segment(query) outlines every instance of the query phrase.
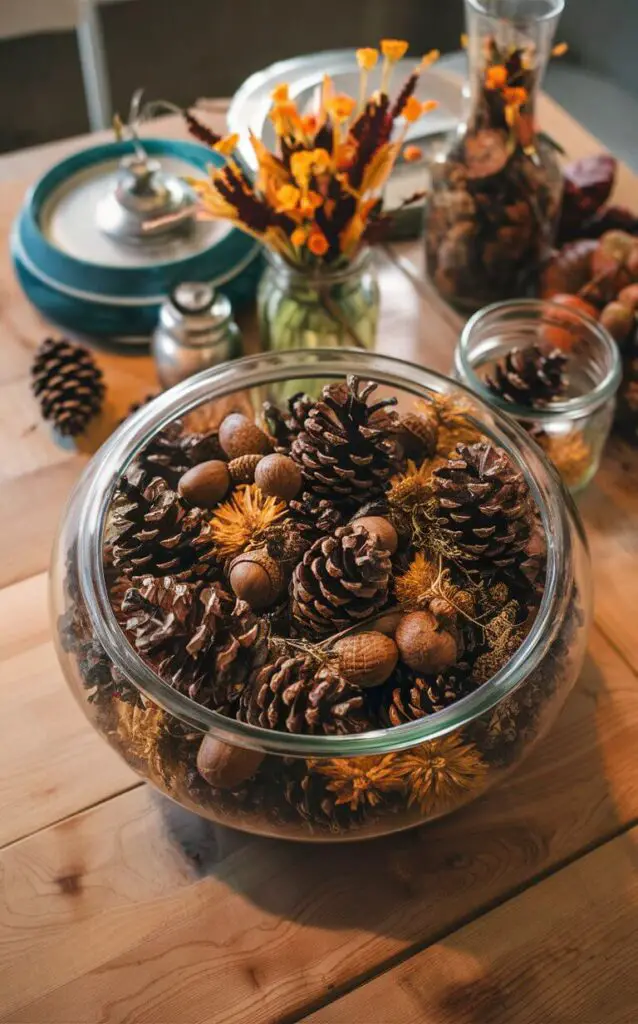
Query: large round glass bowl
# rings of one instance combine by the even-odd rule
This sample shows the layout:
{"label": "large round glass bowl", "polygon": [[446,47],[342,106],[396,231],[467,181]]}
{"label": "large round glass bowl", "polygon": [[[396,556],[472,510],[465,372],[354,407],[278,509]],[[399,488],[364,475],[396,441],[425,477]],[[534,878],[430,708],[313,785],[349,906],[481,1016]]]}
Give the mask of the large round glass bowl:
{"label": "large round glass bowl", "polygon": [[[584,659],[591,606],[589,560],[582,528],[569,495],[537,446],[513,422],[487,406],[461,386],[428,370],[385,356],[349,350],[316,350],[260,355],[230,363],[193,378],[167,392],[125,422],[94,457],[70,499],[55,548],[52,572],[52,608],[59,658],[70,687],[91,723],[140,775],[178,803],[214,821],[251,832],[289,838],[332,841],[378,836],[440,817],[475,799],[517,765],[551,725],[576,679]],[[351,373],[377,382],[385,395],[397,395],[399,412],[413,409],[415,400],[439,395],[457,397],[470,407],[468,418],[489,440],[505,449],[524,477],[535,501],[547,544],[546,585],[535,623],[510,661],[484,685],[442,711],[396,727],[346,736],[296,735],[251,727],[209,710],[162,681],[128,643],[111,609],[102,561],[103,536],[112,494],[123,472],[152,437],[178,417],[193,425],[213,425],[234,409],[259,414],[265,399],[278,401],[300,390],[314,391]],[[226,745],[253,767],[250,777],[234,785],[210,786],[196,771],[197,752],[205,735]]]}

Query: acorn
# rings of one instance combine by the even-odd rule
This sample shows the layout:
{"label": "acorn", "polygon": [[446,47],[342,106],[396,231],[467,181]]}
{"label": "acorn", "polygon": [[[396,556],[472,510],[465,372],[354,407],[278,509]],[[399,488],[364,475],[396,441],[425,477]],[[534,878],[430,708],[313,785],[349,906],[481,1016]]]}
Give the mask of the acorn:
{"label": "acorn", "polygon": [[352,525],[356,527],[363,527],[368,533],[373,535],[377,538],[377,542],[376,546],[387,551],[392,555],[396,552],[398,545],[398,535],[396,530],[390,521],[383,517],[379,516],[364,516],[354,520]]}
{"label": "acorn", "polygon": [[233,789],[254,775],[258,769],[265,755],[261,752],[239,747],[228,745],[208,734],[203,738],[198,751],[196,762],[198,771],[201,776],[209,785],[222,789]]}
{"label": "acorn", "polygon": [[634,327],[636,322],[634,309],[617,300],[608,303],[602,311],[600,317],[600,322],[609,332],[616,342],[620,345],[626,340]]}
{"label": "acorn", "polygon": [[388,679],[396,666],[399,654],[397,646],[391,638],[380,632],[363,632],[345,637],[335,644],[334,650],[338,655],[339,674],[349,681],[363,688],[380,685]]}
{"label": "acorn", "polygon": [[638,284],[631,284],[622,289],[617,296],[617,301],[631,309],[634,313],[638,311]]}
{"label": "acorn", "polygon": [[258,427],[256,423],[243,414],[233,413],[225,417],[220,425],[218,435],[220,445],[230,459],[235,459],[245,455],[256,454],[264,455],[272,451],[272,444],[267,435]]}
{"label": "acorn", "polygon": [[227,464],[219,460],[212,460],[196,465],[183,474],[178,483],[178,494],[191,504],[206,509],[214,508],[224,497],[230,485],[230,476]]}
{"label": "acorn", "polygon": [[255,482],[264,494],[288,501],[296,497],[302,487],[302,477],[301,470],[291,458],[283,454],[270,454],[261,459],[255,470]]}
{"label": "acorn", "polygon": [[439,628],[436,618],[429,611],[417,611],[405,615],[399,624],[395,635],[395,639],[402,661],[415,671],[424,674],[438,674],[456,663],[457,657],[457,647],[455,638],[447,631]]}
{"label": "acorn", "polygon": [[231,460],[228,465],[228,469],[232,480],[234,484],[250,484],[254,482],[256,468],[258,464],[264,456],[257,454],[249,454]]}
{"label": "acorn", "polygon": [[230,567],[229,580],[232,589],[237,597],[247,602],[253,610],[260,610],[268,607],[274,603],[284,587],[284,575],[278,562],[269,555],[265,548],[242,553],[233,560]]}

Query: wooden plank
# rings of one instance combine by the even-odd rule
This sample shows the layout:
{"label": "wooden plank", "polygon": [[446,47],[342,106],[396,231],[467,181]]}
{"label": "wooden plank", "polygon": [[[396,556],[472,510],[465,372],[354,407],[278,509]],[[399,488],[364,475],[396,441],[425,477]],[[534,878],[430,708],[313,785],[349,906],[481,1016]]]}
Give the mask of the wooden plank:
{"label": "wooden plank", "polygon": [[43,575],[0,591],[0,620],[2,627],[0,646],[0,706],[2,710],[2,742],[0,746],[0,845],[4,845],[136,784],[136,776],[92,729],[72,697],[63,679],[50,636],[46,577]]}
{"label": "wooden plank", "polygon": [[437,942],[433,946],[342,999],[304,1019],[306,1024],[454,1024],[608,1024],[632,1024],[638,1017],[638,829],[634,828],[471,924]]}
{"label": "wooden plank", "polygon": [[[528,762],[510,781],[462,814],[432,826],[366,845],[306,846],[251,838],[203,878],[184,885],[184,863],[170,861],[153,889],[157,852],[167,847],[167,832],[159,817],[148,815],[142,828],[130,824],[146,814],[143,793],[129,794],[24,841],[0,855],[0,865],[11,864],[11,884],[3,914],[0,1020],[14,1024],[120,1022],[275,1022],[297,1015],[418,944],[431,940],[586,848],[616,834],[638,815],[638,786],[633,768],[638,731],[638,692],[633,674],[596,631],[587,667],[558,724]],[[27,917],[33,940],[27,960],[20,931]],[[59,877],[72,876],[71,892],[60,891]],[[138,888],[131,879],[148,871],[149,879]]]}

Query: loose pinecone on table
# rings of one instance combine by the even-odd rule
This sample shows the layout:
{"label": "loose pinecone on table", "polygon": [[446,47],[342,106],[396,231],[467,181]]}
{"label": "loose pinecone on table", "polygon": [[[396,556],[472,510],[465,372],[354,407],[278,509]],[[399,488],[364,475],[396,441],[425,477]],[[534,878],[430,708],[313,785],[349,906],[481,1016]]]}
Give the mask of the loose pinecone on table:
{"label": "loose pinecone on table", "polygon": [[42,344],[37,352],[31,368],[32,389],[40,404],[43,418],[52,421],[61,435],[74,437],[83,433],[91,419],[98,414],[102,406],[105,390],[102,373],[95,363],[92,355],[86,348],[68,341],[48,338]]}

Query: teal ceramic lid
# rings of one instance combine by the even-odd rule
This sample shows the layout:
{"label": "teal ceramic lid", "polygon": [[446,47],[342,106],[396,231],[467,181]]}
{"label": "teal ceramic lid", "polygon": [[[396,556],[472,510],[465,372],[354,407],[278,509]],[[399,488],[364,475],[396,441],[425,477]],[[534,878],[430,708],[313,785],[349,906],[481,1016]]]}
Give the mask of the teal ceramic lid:
{"label": "teal ceramic lid", "polygon": [[[180,281],[205,281],[226,292],[236,306],[254,297],[260,246],[250,237],[222,220],[201,221],[194,218],[194,196],[183,180],[188,177],[206,177],[208,165],[221,166],[223,158],[206,147],[189,141],[143,140],[143,161],[133,141],[104,144],[79,152],[52,167],[31,190],[15,226],[12,242],[13,256],[26,292],[45,314],[64,322],[64,307],[80,301],[86,307],[107,305],[112,315],[114,309],[145,310],[150,333],[161,301]],[[55,314],[42,299],[44,292],[56,292]],[[107,332],[95,327],[96,333],[111,333],[111,322]],[[27,287],[27,277],[38,285]],[[123,313],[124,335],[128,334]]]}

